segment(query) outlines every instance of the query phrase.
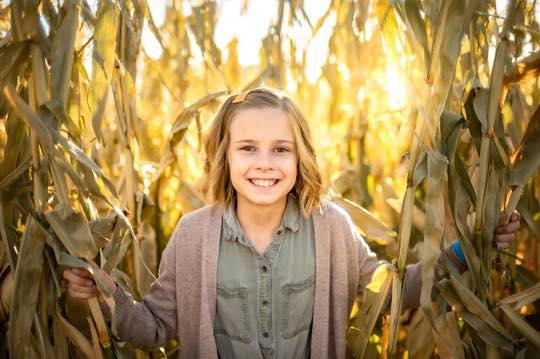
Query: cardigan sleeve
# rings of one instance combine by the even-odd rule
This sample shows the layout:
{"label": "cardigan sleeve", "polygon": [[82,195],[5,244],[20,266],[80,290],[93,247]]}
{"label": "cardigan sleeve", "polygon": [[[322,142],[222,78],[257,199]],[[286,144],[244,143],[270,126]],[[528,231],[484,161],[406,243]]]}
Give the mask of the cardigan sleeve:
{"label": "cardigan sleeve", "polygon": [[[367,285],[370,283],[374,270],[383,262],[378,260],[376,255],[369,247],[365,240],[355,231],[355,239],[357,244],[360,275],[359,278],[358,293],[362,294]],[[403,304],[402,308],[407,309],[420,306],[419,305],[420,294],[422,281],[421,278],[421,266],[419,262],[415,264],[407,265],[405,274],[404,283]],[[387,308],[390,305],[391,291],[390,292],[386,299],[387,304]]]}
{"label": "cardigan sleeve", "polygon": [[[422,282],[422,277],[421,262],[413,264],[406,265],[404,284],[402,310],[420,307],[420,297]],[[359,263],[360,267],[360,276],[358,293],[363,293],[364,289],[371,281],[373,272],[381,262],[377,260],[376,254],[372,252],[365,240],[355,232],[355,238],[357,242]],[[440,279],[447,275],[446,270],[447,260],[451,262],[461,274],[467,270],[467,266],[459,261],[450,247],[448,247],[441,254],[435,268],[435,278]],[[388,311],[391,297],[391,290],[386,299]]]}
{"label": "cardigan sleeve", "polygon": [[141,302],[136,302],[128,292],[119,285],[113,297],[115,304],[115,318],[118,340],[129,342],[135,347],[143,349],[152,349],[163,345],[176,334],[177,326],[176,281],[175,269],[176,265],[176,245],[178,233],[178,227],[164,250],[160,264],[158,277],[152,284],[147,294]]}
{"label": "cardigan sleeve", "polygon": [[361,235],[357,233],[357,231],[353,229],[355,239],[357,246],[357,255],[359,266],[359,271],[360,273],[359,278],[358,293],[363,293],[364,289],[370,282],[372,278],[373,273],[380,263],[378,259],[376,254],[372,251],[367,243]]}

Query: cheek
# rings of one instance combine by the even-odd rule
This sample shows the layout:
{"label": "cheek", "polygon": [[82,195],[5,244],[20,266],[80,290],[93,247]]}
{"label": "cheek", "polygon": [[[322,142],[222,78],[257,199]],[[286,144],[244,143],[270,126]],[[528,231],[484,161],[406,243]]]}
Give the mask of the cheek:
{"label": "cheek", "polygon": [[246,161],[241,158],[240,156],[233,154],[232,154],[227,158],[230,174],[233,175],[240,175],[245,169],[246,165]]}
{"label": "cheek", "polygon": [[294,158],[289,161],[286,167],[287,169],[288,174],[292,177],[295,178],[298,176],[298,163],[296,159]]}
{"label": "cheek", "polygon": [[297,172],[298,170],[299,162],[295,155],[291,160],[290,162],[291,162],[290,166],[292,171]]}
{"label": "cheek", "polygon": [[232,158],[229,157],[227,161],[228,162],[229,176],[229,180],[233,188],[237,189],[239,181],[239,176],[240,178],[239,172],[240,172],[237,166],[237,162]]}

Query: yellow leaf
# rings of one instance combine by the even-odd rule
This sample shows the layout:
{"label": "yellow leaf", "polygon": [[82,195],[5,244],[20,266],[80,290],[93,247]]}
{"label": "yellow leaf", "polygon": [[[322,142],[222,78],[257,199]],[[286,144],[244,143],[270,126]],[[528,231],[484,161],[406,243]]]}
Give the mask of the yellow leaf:
{"label": "yellow leaf", "polygon": [[379,293],[380,290],[387,279],[390,273],[392,272],[391,265],[387,264],[382,264],[377,267],[373,274],[371,282],[367,286],[366,288],[375,293]]}

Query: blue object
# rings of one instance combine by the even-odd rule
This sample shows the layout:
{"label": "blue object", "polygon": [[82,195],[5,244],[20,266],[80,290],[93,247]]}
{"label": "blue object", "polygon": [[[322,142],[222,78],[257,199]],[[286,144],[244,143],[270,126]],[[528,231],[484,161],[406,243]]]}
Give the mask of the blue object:
{"label": "blue object", "polygon": [[452,243],[450,247],[458,259],[464,264],[466,263],[466,261],[462,248],[461,243],[460,241],[456,241]]}

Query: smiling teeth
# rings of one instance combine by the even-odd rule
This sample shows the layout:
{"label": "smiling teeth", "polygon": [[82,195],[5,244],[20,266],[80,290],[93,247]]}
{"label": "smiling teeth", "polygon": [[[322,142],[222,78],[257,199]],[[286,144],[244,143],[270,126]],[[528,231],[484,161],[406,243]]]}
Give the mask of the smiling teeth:
{"label": "smiling teeth", "polygon": [[256,179],[252,179],[251,182],[256,185],[262,187],[269,187],[273,185],[278,181],[274,180],[266,180]]}

